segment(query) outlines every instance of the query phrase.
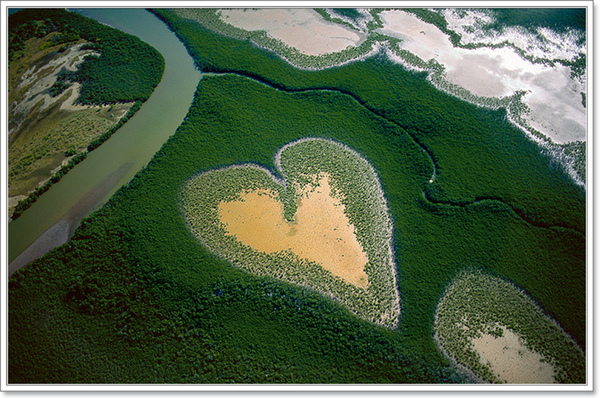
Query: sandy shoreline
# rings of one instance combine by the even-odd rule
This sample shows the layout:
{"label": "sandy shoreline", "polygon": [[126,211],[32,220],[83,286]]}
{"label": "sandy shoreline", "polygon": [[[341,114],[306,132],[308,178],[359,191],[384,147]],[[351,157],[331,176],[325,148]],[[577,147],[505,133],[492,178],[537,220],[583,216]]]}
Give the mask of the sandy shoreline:
{"label": "sandy shoreline", "polygon": [[40,236],[37,240],[18,256],[9,264],[9,278],[17,270],[23,267],[38,258],[44,255],[54,248],[59,246],[67,242],[69,238],[69,230],[71,225],[66,219],[61,219]]}
{"label": "sandy shoreline", "polygon": [[538,353],[526,347],[522,338],[511,330],[501,326],[503,336],[499,337],[483,333],[479,338],[470,338],[475,351],[479,354],[481,363],[489,366],[498,379],[511,384],[551,384],[555,383],[556,370],[551,363],[543,361],[543,357]]}

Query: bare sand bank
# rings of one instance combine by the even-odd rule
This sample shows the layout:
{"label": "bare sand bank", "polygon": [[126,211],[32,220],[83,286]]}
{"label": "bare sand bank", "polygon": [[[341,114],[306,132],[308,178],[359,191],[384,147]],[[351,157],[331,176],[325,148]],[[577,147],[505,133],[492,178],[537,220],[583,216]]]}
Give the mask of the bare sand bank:
{"label": "bare sand bank", "polygon": [[285,221],[283,204],[275,198],[275,193],[263,190],[246,192],[240,201],[221,202],[219,206],[220,221],[226,226],[228,233],[235,236],[242,243],[264,253],[272,253],[290,250],[298,256],[318,264],[335,275],[358,287],[366,288],[368,280],[364,268],[368,260],[355,234],[354,227],[350,222],[344,212],[344,206],[338,199],[331,196],[331,189],[328,174],[319,175],[318,186],[308,185],[304,190],[293,222]]}
{"label": "bare sand bank", "polygon": [[31,262],[47,253],[54,248],[59,246],[67,242],[69,238],[69,230],[71,226],[69,222],[65,219],[62,219],[44,232],[37,240],[18,256],[9,264],[9,278],[17,270],[23,267]]}
{"label": "bare sand bank", "polygon": [[223,9],[220,16],[223,21],[236,27],[249,31],[263,30],[271,37],[281,41],[287,45],[295,48],[306,55],[319,55],[338,52],[348,47],[360,45],[365,39],[364,34],[346,27],[326,21],[314,10],[305,8],[294,8],[284,9],[263,8],[259,9]]}
{"label": "bare sand bank", "polygon": [[8,197],[8,203],[7,201],[8,209],[14,208],[17,205],[19,201],[26,199],[28,197],[25,195],[15,195],[17,196]]}

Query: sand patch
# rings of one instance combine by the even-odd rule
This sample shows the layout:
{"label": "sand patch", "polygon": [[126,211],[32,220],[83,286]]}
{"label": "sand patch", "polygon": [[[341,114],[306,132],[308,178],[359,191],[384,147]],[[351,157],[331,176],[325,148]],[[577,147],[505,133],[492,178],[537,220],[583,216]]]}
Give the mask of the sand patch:
{"label": "sand patch", "polygon": [[365,35],[351,29],[325,21],[317,12],[311,9],[277,9],[265,8],[263,9],[227,9],[221,10],[220,18],[225,22],[239,28],[249,31],[266,31],[267,35],[297,49],[301,52],[308,55],[319,55],[341,51],[348,47],[360,45],[365,39]]}
{"label": "sand patch", "polygon": [[75,111],[87,109],[99,109],[102,107],[98,105],[91,106],[89,105],[75,105],[75,102],[78,98],[80,93],[81,85],[80,83],[74,82],[69,87],[65,92],[65,93],[69,95],[61,104],[59,109],[62,111]]}
{"label": "sand patch", "polygon": [[435,316],[434,339],[445,355],[476,382],[491,383],[536,384],[563,383],[586,383],[586,356],[574,340],[523,291],[504,279],[487,274],[479,270],[463,270],[448,286],[438,305]]}
{"label": "sand patch", "polygon": [[565,143],[580,140],[586,141],[586,110],[581,101],[581,92],[586,90],[577,81],[571,78],[569,68],[560,65],[552,67],[540,64],[534,64],[522,58],[511,48],[506,47],[493,49],[489,48],[467,49],[454,47],[447,36],[435,26],[424,22],[413,15],[399,10],[380,12],[385,27],[377,30],[385,34],[402,39],[401,47],[413,53],[426,62],[433,59],[444,66],[447,80],[464,88],[477,96],[490,97],[501,97],[510,96],[519,90],[527,92],[522,101],[529,106],[531,112],[525,116],[527,123],[557,143]]}
{"label": "sand patch", "polygon": [[13,207],[17,205],[19,201],[26,199],[28,197],[25,195],[15,195],[17,196],[12,196],[8,198],[8,206],[9,208]]}
{"label": "sand patch", "polygon": [[543,362],[543,358],[539,353],[532,351],[524,345],[522,338],[512,331],[501,325],[502,332],[502,336],[498,337],[491,334],[483,334],[479,337],[470,339],[475,351],[479,354],[481,363],[490,367],[492,372],[503,382],[517,384],[550,384],[555,383],[554,377],[556,373],[553,365],[547,362]]}
{"label": "sand patch", "polygon": [[364,268],[368,260],[355,234],[353,226],[344,212],[344,206],[338,198],[332,197],[329,176],[323,173],[319,178],[317,186],[308,185],[304,190],[293,222],[285,221],[283,205],[272,191],[256,190],[244,193],[240,200],[219,203],[219,215],[229,234],[235,236],[242,243],[264,253],[275,253],[289,250],[300,257],[316,263],[345,281],[361,288],[367,288],[367,277]]}

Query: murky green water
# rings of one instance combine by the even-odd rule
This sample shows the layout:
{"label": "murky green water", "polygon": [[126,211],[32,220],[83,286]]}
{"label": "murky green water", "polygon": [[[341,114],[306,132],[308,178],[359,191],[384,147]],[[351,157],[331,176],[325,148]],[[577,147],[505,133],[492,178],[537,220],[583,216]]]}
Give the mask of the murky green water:
{"label": "murky green water", "polygon": [[[166,64],[163,78],[150,98],[134,116],[106,142],[88,155],[87,159],[74,168],[16,220],[9,224],[9,263],[51,226],[67,215],[73,219],[74,225],[78,224],[81,218],[102,206],[118,188],[129,181],[150,159],[182,122],[192,101],[194,92],[201,76],[183,45],[169,29],[154,15],[143,9],[75,9],[82,14],[139,37],[162,53]],[[118,170],[125,170],[117,181],[113,177]],[[125,169],[124,164],[133,164]],[[106,186],[109,180],[111,186]]]}

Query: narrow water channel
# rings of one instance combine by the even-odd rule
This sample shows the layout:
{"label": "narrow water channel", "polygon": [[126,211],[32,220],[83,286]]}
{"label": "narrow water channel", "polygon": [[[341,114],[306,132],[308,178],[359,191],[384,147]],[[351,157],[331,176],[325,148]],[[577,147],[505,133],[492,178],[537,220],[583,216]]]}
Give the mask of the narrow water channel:
{"label": "narrow water channel", "polygon": [[[73,9],[84,15],[138,37],[156,48],[165,57],[165,70],[162,80],[151,96],[136,114],[106,142],[88,155],[86,159],[74,168],[17,219],[9,224],[9,263],[16,259],[23,263],[26,249],[34,256],[39,250],[32,244],[38,240],[38,245],[57,233],[68,239],[83,217],[102,206],[118,188],[130,181],[139,170],[146,165],[157,151],[182,122],[193,99],[193,95],[201,76],[183,45],[165,24],[145,9],[106,8],[102,9]],[[18,265],[16,260],[10,267],[11,274]]]}

